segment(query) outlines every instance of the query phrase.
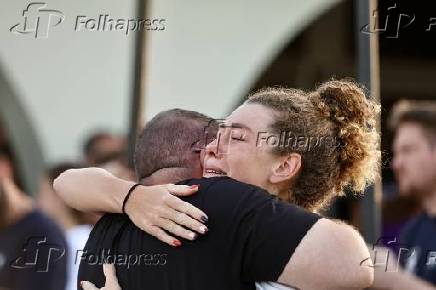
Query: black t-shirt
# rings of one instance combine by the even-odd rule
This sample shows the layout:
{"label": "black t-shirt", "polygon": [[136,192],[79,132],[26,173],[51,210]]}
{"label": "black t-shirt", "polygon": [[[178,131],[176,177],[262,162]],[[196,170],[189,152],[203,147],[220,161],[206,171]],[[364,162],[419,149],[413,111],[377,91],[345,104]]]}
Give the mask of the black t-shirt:
{"label": "black t-shirt", "polygon": [[104,277],[101,264],[114,261],[121,287],[125,290],[196,290],[209,290],[254,289],[254,281],[276,281],[300,242],[307,232],[320,217],[295,206],[281,202],[275,197],[257,187],[239,182],[227,177],[187,180],[179,184],[199,184],[199,191],[194,195],[183,199],[204,211],[209,217],[207,234],[199,237],[196,241],[183,241],[182,247],[174,248],[161,242],[137,228],[125,215],[115,214],[105,215],[95,226],[87,243],[81,262],[78,280],[89,280],[101,288],[104,284]]}
{"label": "black t-shirt", "polygon": [[425,213],[422,213],[407,223],[402,232],[400,241],[402,249],[399,253],[401,265],[407,270],[410,271],[419,277],[435,285],[436,285],[436,217],[432,217]]}
{"label": "black t-shirt", "polygon": [[16,223],[4,229],[0,230],[0,289],[5,290],[33,290],[37,289],[50,290],[60,290],[65,289],[66,281],[66,266],[67,248],[65,239],[59,227],[51,220],[38,210],[34,210]]}

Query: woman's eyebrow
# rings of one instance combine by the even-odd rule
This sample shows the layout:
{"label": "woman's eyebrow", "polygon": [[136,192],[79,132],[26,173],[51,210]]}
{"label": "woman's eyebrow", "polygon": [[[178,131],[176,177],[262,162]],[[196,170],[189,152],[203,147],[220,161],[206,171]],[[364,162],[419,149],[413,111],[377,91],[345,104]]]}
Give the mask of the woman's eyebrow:
{"label": "woman's eyebrow", "polygon": [[223,124],[225,128],[226,127],[233,128],[246,129],[250,131],[252,131],[251,128],[250,128],[244,124],[236,122],[230,122],[229,125],[225,124]]}

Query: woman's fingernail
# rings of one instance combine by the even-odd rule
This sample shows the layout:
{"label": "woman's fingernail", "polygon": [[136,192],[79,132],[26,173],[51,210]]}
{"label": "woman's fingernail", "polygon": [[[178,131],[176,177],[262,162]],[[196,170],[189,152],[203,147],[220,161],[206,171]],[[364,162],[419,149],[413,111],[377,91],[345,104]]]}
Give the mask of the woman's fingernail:
{"label": "woman's fingernail", "polygon": [[195,240],[198,236],[198,235],[192,232],[189,234],[189,236],[191,240]]}
{"label": "woman's fingernail", "polygon": [[206,226],[201,226],[199,229],[201,233],[205,234],[208,230]]}
{"label": "woman's fingernail", "polygon": [[173,243],[173,244],[175,247],[179,247],[183,244],[178,240],[174,240]]}
{"label": "woman's fingernail", "polygon": [[208,217],[204,215],[204,216],[201,217],[201,221],[204,223],[207,223],[208,221]]}
{"label": "woman's fingernail", "polygon": [[191,189],[198,189],[199,185],[191,185]]}

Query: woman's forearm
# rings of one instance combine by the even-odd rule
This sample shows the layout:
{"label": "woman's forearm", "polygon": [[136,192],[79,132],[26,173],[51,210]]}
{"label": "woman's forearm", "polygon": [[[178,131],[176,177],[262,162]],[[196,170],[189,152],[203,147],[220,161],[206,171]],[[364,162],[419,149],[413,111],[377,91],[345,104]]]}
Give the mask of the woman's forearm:
{"label": "woman's forearm", "polygon": [[100,212],[121,213],[123,200],[129,189],[134,183],[116,177],[102,168],[84,168],[82,169],[71,169],[66,171],[56,178],[53,185],[55,190],[59,195],[69,206],[84,212]]}
{"label": "woman's forearm", "polygon": [[[125,207],[126,213],[135,225],[151,235],[172,246],[180,246],[181,242],[170,235],[171,234],[190,240],[194,240],[198,236],[195,232],[202,234],[207,233],[207,228],[203,223],[207,221],[207,217],[204,212],[190,204],[179,199],[176,195],[187,196],[195,193],[199,188],[195,185],[191,186],[183,185],[166,184],[150,186],[140,186],[135,189]],[[69,206],[84,212],[100,212],[121,213],[124,200],[129,190],[135,183],[118,178],[103,169],[98,168],[68,169],[54,181],[54,189]]]}

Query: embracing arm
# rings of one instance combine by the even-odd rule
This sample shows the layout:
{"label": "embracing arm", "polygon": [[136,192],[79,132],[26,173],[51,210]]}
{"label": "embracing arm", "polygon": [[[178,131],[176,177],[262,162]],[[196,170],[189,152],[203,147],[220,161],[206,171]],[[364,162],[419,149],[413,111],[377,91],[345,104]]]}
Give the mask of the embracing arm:
{"label": "embracing arm", "polygon": [[121,213],[123,200],[130,187],[134,185],[134,182],[124,180],[116,177],[104,169],[98,168],[83,168],[81,169],[71,169],[66,171],[56,178],[53,184],[54,189],[59,195],[69,206],[84,212],[98,212]]}
{"label": "embracing arm", "polygon": [[306,290],[313,289],[360,289],[369,287],[373,284],[374,276],[374,271],[372,267],[368,265],[361,265],[361,262],[370,256],[367,246],[359,233],[350,226],[327,219],[320,219],[313,226],[299,244],[279,278],[279,282]]}
{"label": "embracing arm", "polygon": [[[206,233],[207,227],[201,223],[208,221],[205,213],[188,203],[184,202],[174,195],[190,195],[197,191],[199,187],[182,185],[166,184],[167,185],[143,186],[138,186],[132,193],[125,207],[126,213],[135,225],[166,243],[173,246],[178,243],[175,238],[167,234],[164,230],[177,236],[193,241],[198,235],[192,231],[202,234]],[[69,169],[56,178],[53,185],[56,192],[69,206],[84,212],[98,212],[121,213],[123,201],[128,191],[135,183],[118,178],[101,168],[84,168],[80,169]]]}

